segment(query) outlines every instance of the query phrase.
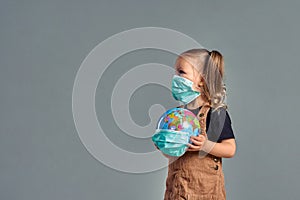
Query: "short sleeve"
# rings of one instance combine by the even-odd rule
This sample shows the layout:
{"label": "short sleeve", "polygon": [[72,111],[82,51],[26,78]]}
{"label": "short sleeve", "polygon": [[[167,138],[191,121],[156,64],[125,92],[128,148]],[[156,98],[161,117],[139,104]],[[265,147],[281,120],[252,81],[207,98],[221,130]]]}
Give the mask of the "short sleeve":
{"label": "short sleeve", "polygon": [[234,138],[235,138],[234,133],[232,127],[231,119],[228,112],[226,110],[226,116],[223,128],[219,139],[218,138],[218,142],[220,142],[225,139]]}
{"label": "short sleeve", "polygon": [[207,132],[208,136],[208,139],[214,142],[220,142],[225,139],[234,138],[235,138],[232,127],[231,119],[228,112],[224,109],[220,109],[220,111],[210,112],[211,114],[209,115],[207,120],[208,120],[207,126],[208,128]]}

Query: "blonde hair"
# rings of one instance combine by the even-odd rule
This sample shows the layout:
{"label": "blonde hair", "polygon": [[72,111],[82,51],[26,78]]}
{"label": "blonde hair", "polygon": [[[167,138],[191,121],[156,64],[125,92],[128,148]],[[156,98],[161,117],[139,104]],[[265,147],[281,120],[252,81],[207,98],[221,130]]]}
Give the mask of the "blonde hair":
{"label": "blonde hair", "polygon": [[204,95],[207,100],[207,104],[216,110],[221,107],[228,108],[224,101],[226,96],[226,87],[223,81],[224,73],[224,60],[222,55],[219,51],[215,50],[209,51],[206,49],[191,49],[184,52],[179,55],[180,57],[185,59],[193,65],[193,66],[200,74],[205,81],[204,85],[202,86]]}

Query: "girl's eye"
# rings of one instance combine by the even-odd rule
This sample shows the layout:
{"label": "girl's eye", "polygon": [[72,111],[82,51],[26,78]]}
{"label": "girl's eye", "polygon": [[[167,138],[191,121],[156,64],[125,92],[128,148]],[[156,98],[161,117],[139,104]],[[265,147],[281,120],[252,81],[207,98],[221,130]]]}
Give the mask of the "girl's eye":
{"label": "girl's eye", "polygon": [[185,73],[183,70],[179,70],[179,72],[180,74]]}

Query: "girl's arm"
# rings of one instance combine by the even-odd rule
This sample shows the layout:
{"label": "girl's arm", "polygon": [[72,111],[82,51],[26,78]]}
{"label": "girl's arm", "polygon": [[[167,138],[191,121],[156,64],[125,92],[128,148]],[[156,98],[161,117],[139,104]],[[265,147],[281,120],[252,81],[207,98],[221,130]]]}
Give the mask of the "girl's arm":
{"label": "girl's arm", "polygon": [[220,142],[222,143],[218,143],[207,140],[206,141],[201,150],[205,151],[205,152],[209,153],[218,157],[232,158],[235,154],[236,150],[236,143],[234,138],[229,138],[231,139],[225,139]]}
{"label": "girl's arm", "polygon": [[220,142],[222,143],[219,143],[208,140],[207,134],[205,132],[202,134],[197,135],[199,136],[191,136],[190,139],[193,143],[193,144],[188,143],[189,148],[186,150],[191,151],[197,151],[201,150],[216,156],[219,157],[221,157],[230,158],[234,156],[236,149],[236,147],[235,138],[225,139]]}

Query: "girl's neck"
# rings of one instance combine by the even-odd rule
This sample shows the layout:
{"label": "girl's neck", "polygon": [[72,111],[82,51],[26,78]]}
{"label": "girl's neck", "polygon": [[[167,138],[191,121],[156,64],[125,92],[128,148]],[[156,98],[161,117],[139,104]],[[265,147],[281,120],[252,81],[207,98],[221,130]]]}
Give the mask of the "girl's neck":
{"label": "girl's neck", "polygon": [[185,106],[188,107],[186,108],[193,110],[198,108],[202,106],[206,103],[202,97],[201,96],[197,98]]}

